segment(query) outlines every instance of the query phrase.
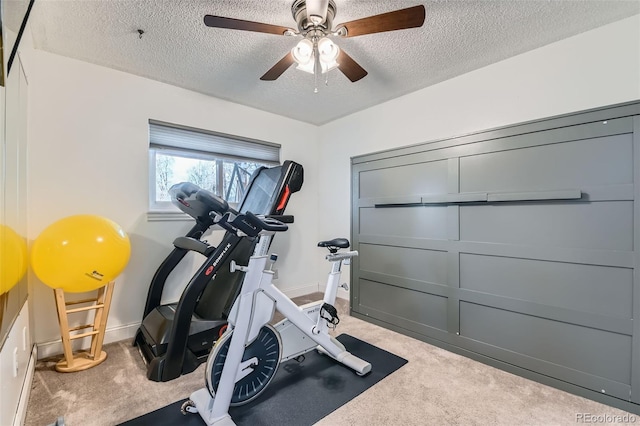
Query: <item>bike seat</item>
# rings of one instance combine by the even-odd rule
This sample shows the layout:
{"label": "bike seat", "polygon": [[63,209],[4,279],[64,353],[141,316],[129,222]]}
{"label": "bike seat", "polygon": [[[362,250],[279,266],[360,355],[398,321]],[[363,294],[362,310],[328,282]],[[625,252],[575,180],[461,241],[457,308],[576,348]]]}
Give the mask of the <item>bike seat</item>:
{"label": "bike seat", "polygon": [[347,248],[351,245],[350,244],[349,240],[345,238],[337,238],[330,240],[326,241],[322,241],[318,243],[318,247],[328,247],[343,248]]}

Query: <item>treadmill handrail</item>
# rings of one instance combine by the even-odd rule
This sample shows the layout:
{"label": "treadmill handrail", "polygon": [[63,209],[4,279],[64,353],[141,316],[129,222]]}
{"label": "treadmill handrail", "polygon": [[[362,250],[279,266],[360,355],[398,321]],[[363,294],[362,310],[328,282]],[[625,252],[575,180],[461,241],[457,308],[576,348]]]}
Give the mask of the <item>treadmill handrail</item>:
{"label": "treadmill handrail", "polygon": [[[186,249],[175,247],[169,255],[164,260],[156,271],[151,281],[148,292],[142,318],[144,319],[148,314],[161,304],[163,290],[168,277],[174,269],[188,253]],[[200,238],[209,227],[198,220],[186,235],[187,237],[196,238]]]}
{"label": "treadmill handrail", "polygon": [[191,251],[195,251],[204,255],[206,255],[207,251],[212,247],[205,242],[191,237],[186,237],[182,236],[177,238],[173,241],[173,245],[178,248],[180,248]]}
{"label": "treadmill handrail", "polygon": [[215,251],[199,269],[186,286],[175,308],[175,314],[170,333],[169,343],[164,358],[164,367],[161,373],[162,381],[168,381],[178,377],[182,374],[182,368],[189,334],[184,331],[189,330],[192,314],[199,298],[205,287],[216,275],[218,266],[224,265],[227,258],[232,255],[233,247],[238,244],[241,238],[233,234],[229,233]]}

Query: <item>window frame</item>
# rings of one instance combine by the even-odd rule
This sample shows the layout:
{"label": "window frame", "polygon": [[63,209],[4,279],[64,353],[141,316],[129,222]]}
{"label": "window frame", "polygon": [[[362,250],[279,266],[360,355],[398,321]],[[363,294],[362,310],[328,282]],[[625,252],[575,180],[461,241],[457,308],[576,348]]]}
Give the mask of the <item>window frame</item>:
{"label": "window frame", "polygon": [[[156,196],[157,176],[156,161],[158,153],[163,153],[167,155],[206,161],[220,161],[216,177],[217,181],[224,172],[221,166],[224,162],[252,162],[268,166],[276,166],[280,164],[281,145],[273,143],[231,135],[157,121],[149,119],[148,159],[149,163],[148,186],[148,221],[183,220],[188,220],[192,218],[184,213],[170,201],[157,201]],[[180,144],[172,141],[171,145],[152,140],[152,126],[170,127],[172,132],[184,130],[197,133],[201,136],[211,136],[217,140],[223,140],[232,145],[238,140],[245,145],[256,144],[256,148],[267,149],[277,152],[277,161],[258,158],[252,158],[245,155],[239,156],[213,151],[207,151],[205,146],[201,144],[198,149],[176,146]],[[233,206],[236,203],[229,203]]]}

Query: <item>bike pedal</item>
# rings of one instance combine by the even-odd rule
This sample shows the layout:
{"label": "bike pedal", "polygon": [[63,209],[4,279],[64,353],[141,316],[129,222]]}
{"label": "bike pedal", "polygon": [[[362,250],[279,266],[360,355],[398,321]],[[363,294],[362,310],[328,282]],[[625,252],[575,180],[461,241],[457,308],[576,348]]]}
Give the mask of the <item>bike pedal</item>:
{"label": "bike pedal", "polygon": [[[340,321],[338,316],[337,309],[333,306],[327,303],[324,303],[321,308],[320,312],[320,316],[324,319],[330,324],[334,327],[337,326]],[[324,317],[323,312],[329,315]]]}

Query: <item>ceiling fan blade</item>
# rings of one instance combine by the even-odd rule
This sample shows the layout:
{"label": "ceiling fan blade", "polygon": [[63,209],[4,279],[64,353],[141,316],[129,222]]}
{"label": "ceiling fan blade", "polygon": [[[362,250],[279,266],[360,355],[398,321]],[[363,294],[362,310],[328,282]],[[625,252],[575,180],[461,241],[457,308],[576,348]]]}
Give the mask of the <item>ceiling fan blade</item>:
{"label": "ceiling fan blade", "polygon": [[280,26],[257,22],[210,15],[205,15],[204,20],[205,25],[211,27],[231,29],[249,31],[281,35],[290,30],[289,28]]}
{"label": "ceiling fan blade", "polygon": [[295,62],[292,54],[290,52],[286,55],[260,78],[260,80],[267,81],[273,81],[280,77],[291,65]]}
{"label": "ceiling fan blade", "polygon": [[347,31],[346,37],[351,37],[381,32],[391,31],[419,27],[423,25],[425,18],[425,9],[424,5],[417,6],[377,15],[348,22],[338,25],[338,28],[345,27]]}
{"label": "ceiling fan blade", "polygon": [[339,55],[337,59],[338,64],[338,68],[351,82],[355,82],[365,77],[368,73],[354,60],[341,49]]}

